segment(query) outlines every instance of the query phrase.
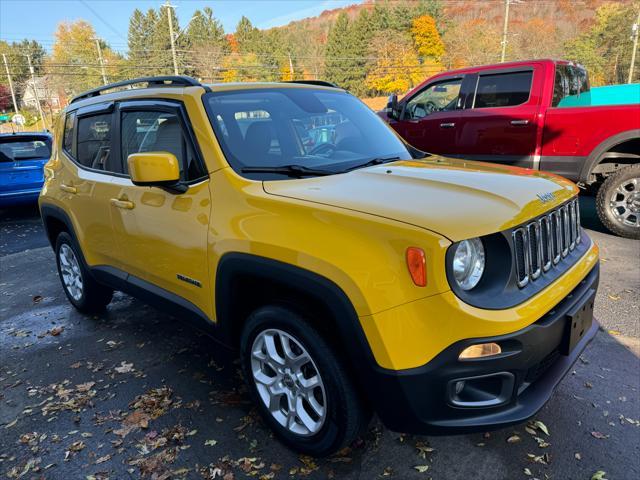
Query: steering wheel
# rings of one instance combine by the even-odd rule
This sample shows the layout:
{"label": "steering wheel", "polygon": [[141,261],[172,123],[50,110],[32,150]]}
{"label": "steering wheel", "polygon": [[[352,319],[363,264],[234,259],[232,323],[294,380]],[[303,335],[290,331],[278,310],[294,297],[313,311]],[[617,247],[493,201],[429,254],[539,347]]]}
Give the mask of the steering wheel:
{"label": "steering wheel", "polygon": [[312,148],[308,153],[310,155],[324,154],[329,153],[335,150],[336,150],[336,146],[334,144],[328,143],[322,143]]}
{"label": "steering wheel", "polygon": [[430,101],[429,101],[425,103],[423,108],[425,109],[427,115],[429,115],[434,112],[438,110],[438,108],[434,102]]}

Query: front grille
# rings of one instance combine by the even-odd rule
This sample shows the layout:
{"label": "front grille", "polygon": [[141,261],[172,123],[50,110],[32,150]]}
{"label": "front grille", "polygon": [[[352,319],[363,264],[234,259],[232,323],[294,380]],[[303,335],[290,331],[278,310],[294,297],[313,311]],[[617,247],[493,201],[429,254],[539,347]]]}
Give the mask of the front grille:
{"label": "front grille", "polygon": [[521,288],[540,277],[542,273],[546,272],[559,263],[561,259],[565,257],[581,242],[579,206],[577,198],[547,214],[539,219],[513,231],[512,236],[515,255],[515,261],[517,284]]}

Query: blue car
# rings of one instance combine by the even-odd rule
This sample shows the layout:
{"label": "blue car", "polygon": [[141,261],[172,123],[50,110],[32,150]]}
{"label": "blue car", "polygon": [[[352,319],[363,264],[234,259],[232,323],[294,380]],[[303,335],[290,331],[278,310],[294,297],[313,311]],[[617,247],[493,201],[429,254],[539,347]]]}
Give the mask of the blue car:
{"label": "blue car", "polygon": [[0,207],[37,202],[38,197],[44,181],[43,166],[50,159],[52,147],[52,138],[50,134],[46,133],[22,132],[24,133],[0,134]]}

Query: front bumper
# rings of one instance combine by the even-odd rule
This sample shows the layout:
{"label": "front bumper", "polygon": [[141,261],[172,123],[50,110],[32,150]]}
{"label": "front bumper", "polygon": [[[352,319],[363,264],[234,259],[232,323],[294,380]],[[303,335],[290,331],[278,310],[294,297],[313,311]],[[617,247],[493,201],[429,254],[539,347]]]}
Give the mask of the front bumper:
{"label": "front bumper", "polygon": [[[460,340],[447,348],[423,366],[406,370],[391,370],[377,367],[373,376],[376,392],[371,399],[378,414],[385,425],[392,430],[420,434],[446,434],[485,431],[523,422],[538,412],[548,400],[557,386],[598,330],[598,323],[594,320],[570,351],[563,351],[569,315],[585,305],[591,307],[599,279],[599,267],[597,263],[581,282],[560,303],[536,322],[523,329],[511,334],[492,337]],[[454,390],[458,380],[470,378],[482,385],[486,384],[489,391],[494,387],[496,400],[477,403],[473,406],[462,406]],[[460,361],[457,356],[468,345],[494,341],[503,347],[503,354],[492,358]],[[483,378],[489,379],[485,384]]]}

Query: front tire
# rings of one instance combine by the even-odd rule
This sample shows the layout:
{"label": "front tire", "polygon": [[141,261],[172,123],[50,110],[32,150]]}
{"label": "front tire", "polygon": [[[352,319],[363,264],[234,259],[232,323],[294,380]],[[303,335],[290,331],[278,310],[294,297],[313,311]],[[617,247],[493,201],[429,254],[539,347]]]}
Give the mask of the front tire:
{"label": "front tire", "polygon": [[110,302],[114,291],[96,282],[85,267],[78,249],[68,233],[63,232],[58,235],[55,248],[57,268],[63,289],[68,299],[76,309],[84,313],[95,313],[103,310]]}
{"label": "front tire", "polygon": [[284,444],[299,452],[314,456],[327,456],[350,444],[367,427],[370,417],[368,410],[359,397],[341,362],[320,334],[302,317],[288,308],[273,305],[262,307],[252,313],[246,323],[241,336],[241,357],[243,370],[252,397],[265,421]]}
{"label": "front tire", "polygon": [[606,179],[598,191],[596,201],[597,213],[604,226],[613,233],[626,238],[640,239],[640,165],[633,165],[617,171]]}

